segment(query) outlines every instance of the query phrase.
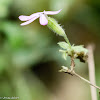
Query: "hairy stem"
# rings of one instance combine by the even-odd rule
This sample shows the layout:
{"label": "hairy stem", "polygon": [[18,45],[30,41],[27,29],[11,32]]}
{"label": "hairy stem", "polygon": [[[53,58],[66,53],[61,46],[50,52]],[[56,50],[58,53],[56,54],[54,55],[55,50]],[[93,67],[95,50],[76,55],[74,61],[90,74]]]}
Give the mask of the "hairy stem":
{"label": "hairy stem", "polygon": [[74,57],[71,57],[71,67],[70,65],[71,71],[74,71],[75,66]]}
{"label": "hairy stem", "polygon": [[63,36],[65,40],[69,45],[71,49],[71,45],[68,38],[66,34]]}

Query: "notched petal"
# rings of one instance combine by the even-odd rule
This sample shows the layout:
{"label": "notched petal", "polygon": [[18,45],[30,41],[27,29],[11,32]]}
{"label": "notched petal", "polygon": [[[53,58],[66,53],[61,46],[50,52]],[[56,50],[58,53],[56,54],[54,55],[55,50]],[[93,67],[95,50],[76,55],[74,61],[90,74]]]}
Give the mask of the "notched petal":
{"label": "notched petal", "polygon": [[21,21],[25,21],[30,20],[30,16],[26,16],[23,15],[19,16],[19,18]]}
{"label": "notched petal", "polygon": [[44,26],[48,24],[48,21],[45,15],[43,14],[42,13],[39,20],[40,22],[40,24]]}
{"label": "notched petal", "polygon": [[31,18],[33,18],[41,15],[43,12],[36,12],[38,13],[31,14],[30,17]]}
{"label": "notched petal", "polygon": [[21,26],[28,25],[29,24],[38,18],[40,16],[36,16],[38,17],[35,17],[21,24]]}
{"label": "notched petal", "polygon": [[62,9],[61,9],[57,11],[44,11],[45,14],[50,15],[54,15],[59,13]]}
{"label": "notched petal", "polygon": [[33,18],[39,17],[38,16],[42,13],[40,12],[32,14],[29,16],[22,15],[20,17],[19,15],[19,19],[22,21],[27,21],[32,19]]}

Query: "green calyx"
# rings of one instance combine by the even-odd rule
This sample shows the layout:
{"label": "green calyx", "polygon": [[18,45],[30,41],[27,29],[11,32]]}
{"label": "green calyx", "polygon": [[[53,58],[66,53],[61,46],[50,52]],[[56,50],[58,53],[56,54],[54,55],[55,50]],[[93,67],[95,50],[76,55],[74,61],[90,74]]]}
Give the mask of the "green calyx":
{"label": "green calyx", "polygon": [[65,31],[64,30],[57,22],[54,18],[48,17],[48,25],[47,25],[52,31],[61,36],[64,36],[65,35]]}
{"label": "green calyx", "polygon": [[47,16],[48,21],[48,25],[47,26],[54,32],[59,35],[64,37],[65,41],[67,42],[70,47],[71,47],[71,45],[68,39],[66,34],[65,33],[64,29],[60,26],[54,18],[48,17]]}

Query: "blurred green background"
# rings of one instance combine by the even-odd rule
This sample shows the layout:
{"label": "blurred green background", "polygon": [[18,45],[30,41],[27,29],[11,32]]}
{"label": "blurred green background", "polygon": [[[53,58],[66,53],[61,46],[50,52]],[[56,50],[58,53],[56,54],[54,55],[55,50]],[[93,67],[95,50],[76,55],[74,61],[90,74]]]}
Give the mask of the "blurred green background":
{"label": "blurred green background", "polygon": [[[89,84],[85,83],[79,79],[63,73],[58,72],[62,65],[69,66],[70,64],[70,60],[68,57],[67,61],[64,61],[59,52],[59,47],[57,44],[58,41],[63,41],[63,38],[58,36],[55,34],[45,26],[41,26],[38,19],[32,23],[26,26],[20,26],[21,22],[18,18],[18,16],[23,15],[29,15],[33,13],[45,10],[55,11],[61,9],[63,10],[57,15],[53,16],[62,26],[65,30],[68,36],[71,43],[77,45],[81,44],[86,46],[91,43],[95,43],[95,52],[94,52],[96,72],[96,82],[99,87],[100,85],[100,48],[100,0],[0,0],[0,97],[10,97],[14,96],[19,97],[19,100],[91,100],[90,89]],[[76,72],[82,76],[88,79],[88,68],[87,63],[80,63],[79,60],[76,60]]]}

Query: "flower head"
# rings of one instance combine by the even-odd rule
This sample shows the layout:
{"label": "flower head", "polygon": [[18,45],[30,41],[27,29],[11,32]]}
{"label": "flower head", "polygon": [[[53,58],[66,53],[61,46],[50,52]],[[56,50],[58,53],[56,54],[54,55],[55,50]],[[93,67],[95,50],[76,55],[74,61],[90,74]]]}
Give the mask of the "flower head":
{"label": "flower head", "polygon": [[48,23],[47,15],[53,15],[57,14],[62,10],[54,11],[45,11],[45,10],[42,12],[38,12],[33,14],[29,16],[25,16],[23,15],[19,16],[19,19],[22,21],[27,21],[21,24],[21,26],[23,26],[29,24],[38,18],[39,18],[39,21],[41,25],[47,25]]}

